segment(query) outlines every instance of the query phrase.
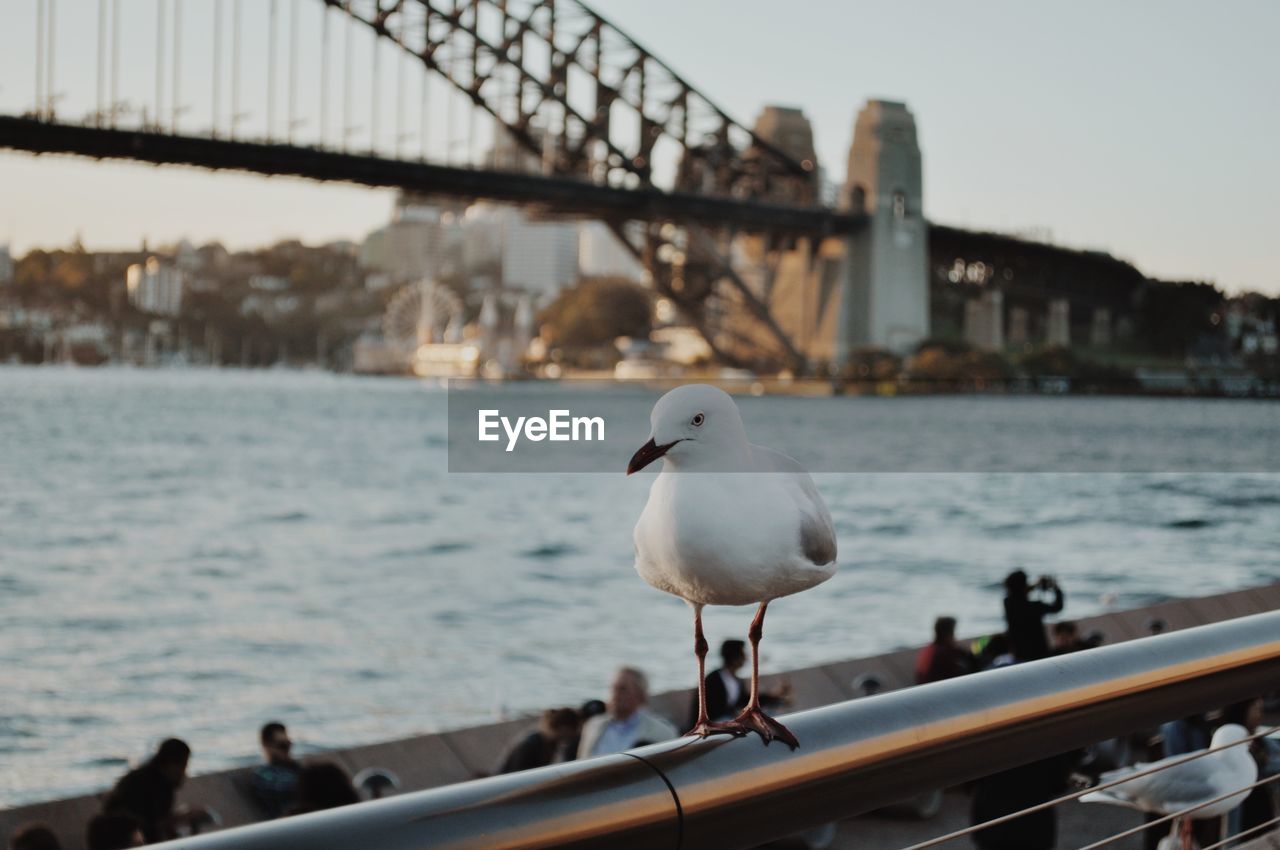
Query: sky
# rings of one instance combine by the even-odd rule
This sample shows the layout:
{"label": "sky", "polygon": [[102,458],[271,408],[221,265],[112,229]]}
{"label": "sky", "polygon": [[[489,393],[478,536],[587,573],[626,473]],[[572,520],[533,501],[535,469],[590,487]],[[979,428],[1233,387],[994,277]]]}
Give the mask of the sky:
{"label": "sky", "polygon": [[[644,45],[739,120],[750,124],[765,103],[799,106],[813,123],[820,162],[833,180],[842,178],[856,112],[869,97],[904,100],[916,117],[924,160],[925,214],[935,222],[979,229],[1048,233],[1057,245],[1110,251],[1157,278],[1211,280],[1229,291],[1256,290],[1280,295],[1280,172],[1274,151],[1280,144],[1280,53],[1272,44],[1280,26],[1280,5],[1267,0],[1044,3],[1004,0],[965,4],[903,0],[872,3],[819,0],[591,0],[592,7]],[[392,192],[295,180],[0,152],[0,235],[18,254],[32,246],[65,244],[77,235],[92,249],[189,239],[249,247],[292,236],[309,241],[361,237],[389,217]],[[80,115],[95,106],[98,2],[59,0],[54,85],[63,112]],[[20,113],[35,101],[36,0],[9,0],[0,11],[0,113]],[[212,0],[184,0],[182,7],[181,121],[188,132],[211,123]],[[122,11],[121,98],[155,105],[155,2],[119,0]],[[265,21],[265,0],[246,0],[241,109],[260,128],[266,115]],[[282,22],[296,5],[302,26],[298,101],[318,99],[320,0],[280,0]],[[426,148],[437,162],[467,131],[460,107],[452,119],[444,84],[432,84]],[[352,115],[342,114],[339,86],[331,82],[326,133],[333,138],[345,122],[369,133],[371,72],[356,76]],[[392,126],[393,85],[383,85],[380,145],[419,145],[415,128]],[[275,132],[284,133],[288,83],[281,69],[276,89]],[[223,72],[220,121],[227,122],[230,81]],[[352,43],[357,67],[369,49],[358,36]],[[161,102],[171,105],[170,63]],[[381,66],[384,82],[394,77],[391,63]]]}

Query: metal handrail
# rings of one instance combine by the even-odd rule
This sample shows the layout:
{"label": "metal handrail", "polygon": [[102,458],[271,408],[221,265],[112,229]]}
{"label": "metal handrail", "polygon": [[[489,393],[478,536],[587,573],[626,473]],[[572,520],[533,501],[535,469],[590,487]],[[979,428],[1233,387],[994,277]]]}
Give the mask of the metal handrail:
{"label": "metal handrail", "polygon": [[1127,837],[1141,833],[1154,827],[1187,817],[1198,811],[1247,791],[1251,791],[1275,781],[1276,777],[1267,777],[1249,784],[1236,787],[1211,799],[1188,806],[1174,812],[1146,822],[1136,827],[1125,830],[1084,846],[1079,850],[1097,850]]}
{"label": "metal handrail", "polygon": [[194,850],[351,850],[368,846],[392,850],[514,850],[518,848],[748,848],[820,824],[853,816],[940,787],[946,787],[1167,720],[1251,697],[1280,686],[1280,611],[1266,613],[995,670],[798,713],[785,720],[802,744],[795,752],[750,738],[679,739],[626,753],[506,775],[178,841],[166,846]]}
{"label": "metal handrail", "polygon": [[[1245,838],[1256,835],[1264,831],[1269,827],[1275,826],[1280,823],[1280,817],[1275,817],[1271,819],[1242,831],[1234,835],[1201,849],[1204,850],[1216,850],[1234,842],[1237,843]],[[1272,777],[1273,780],[1279,777]]]}
{"label": "metal handrail", "polygon": [[[1249,745],[1280,730],[1279,725],[1255,733],[1238,741],[1170,758],[1154,765],[1148,765],[1108,781],[1095,784],[1038,804],[911,845],[901,850],[927,850],[973,833],[1016,820],[1033,813],[1056,807],[1064,803],[1076,800],[1093,793],[1128,783],[1135,779],[1156,773],[1236,747]],[[1205,803],[1171,814],[1170,819],[1194,811],[1209,804]],[[1126,837],[1130,832],[1111,837],[1097,846]],[[1153,824],[1145,824],[1136,831],[1143,831]],[[1220,798],[1225,799],[1242,789],[1238,789]],[[1259,785],[1271,780],[1263,780]]]}

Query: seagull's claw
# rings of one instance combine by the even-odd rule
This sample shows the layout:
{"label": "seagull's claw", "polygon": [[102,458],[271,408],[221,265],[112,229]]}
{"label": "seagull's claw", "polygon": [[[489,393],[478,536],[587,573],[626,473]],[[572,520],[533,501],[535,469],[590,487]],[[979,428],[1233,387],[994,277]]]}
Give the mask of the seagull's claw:
{"label": "seagull's claw", "polygon": [[799,747],[798,739],[783,724],[765,714],[760,708],[746,709],[730,724],[742,729],[744,734],[749,731],[754,731],[759,735],[766,746],[775,738],[787,744],[793,751]]}
{"label": "seagull's claw", "polygon": [[715,734],[727,734],[737,738],[747,735],[748,729],[735,722],[719,723],[704,721],[697,724],[685,734],[689,736],[696,736],[702,739]]}

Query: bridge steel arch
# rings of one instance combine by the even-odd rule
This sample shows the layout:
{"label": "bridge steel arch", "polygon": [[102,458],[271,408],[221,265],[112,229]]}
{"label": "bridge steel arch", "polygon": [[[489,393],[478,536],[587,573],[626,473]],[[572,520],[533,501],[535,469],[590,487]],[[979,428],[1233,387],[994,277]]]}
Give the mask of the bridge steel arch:
{"label": "bridge steel arch", "polygon": [[[651,272],[655,289],[673,299],[725,363],[748,366],[730,350],[771,352],[765,358],[803,372],[806,360],[769,311],[768,283],[749,285],[729,261],[731,246],[742,233],[760,237],[773,267],[794,244],[859,231],[868,221],[861,211],[839,212],[819,206],[816,163],[797,160],[730,117],[724,109],[633,38],[579,0],[322,0],[326,24],[331,10],[371,29],[381,44],[393,44],[461,93],[535,163],[535,174],[455,167],[379,153],[375,139],[367,153],[325,147],[323,103],[320,142],[309,146],[295,142],[292,92],[289,106],[291,131],[282,142],[271,137],[270,105],[266,140],[236,136],[237,114],[231,115],[231,134],[219,134],[216,93],[214,125],[206,134],[181,134],[175,76],[171,127],[161,121],[159,99],[154,121],[130,128],[118,126],[114,76],[110,108],[102,104],[104,81],[99,78],[99,110],[80,124],[57,117],[50,97],[23,116],[0,116],[0,146],[39,153],[65,153],[342,180],[453,196],[512,201],[537,206],[551,214],[586,214],[604,220]],[[722,321],[727,316],[751,317],[746,323]],[[273,74],[276,36],[268,53]],[[750,339],[752,346],[734,346],[735,339]]]}

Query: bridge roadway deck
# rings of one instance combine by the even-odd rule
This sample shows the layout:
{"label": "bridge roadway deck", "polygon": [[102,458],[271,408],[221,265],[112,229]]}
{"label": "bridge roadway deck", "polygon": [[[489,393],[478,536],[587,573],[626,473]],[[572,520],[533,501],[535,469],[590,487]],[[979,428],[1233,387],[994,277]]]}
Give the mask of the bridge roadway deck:
{"label": "bridge roadway deck", "polygon": [[155,164],[176,164],[354,183],[374,187],[395,187],[431,195],[536,205],[553,212],[613,220],[667,221],[819,237],[852,233],[864,226],[868,218],[820,207],[806,207],[735,198],[662,191],[653,187],[628,188],[594,184],[577,178],[446,166],[420,161],[390,159],[367,152],[348,152],[275,143],[178,135],[135,129],[112,129],[48,122],[28,117],[0,116],[0,148],[39,154],[71,154],[103,159],[126,159]]}

